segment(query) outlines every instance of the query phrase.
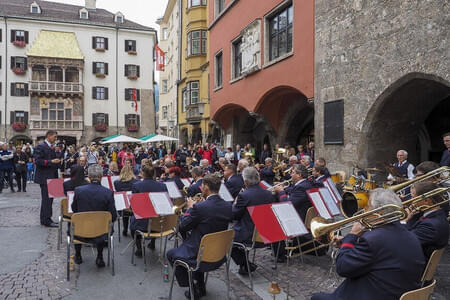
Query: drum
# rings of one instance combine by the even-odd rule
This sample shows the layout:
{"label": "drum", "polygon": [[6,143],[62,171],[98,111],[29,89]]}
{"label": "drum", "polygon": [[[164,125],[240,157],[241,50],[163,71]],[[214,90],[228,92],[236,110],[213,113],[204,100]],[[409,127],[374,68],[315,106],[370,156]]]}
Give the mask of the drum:
{"label": "drum", "polygon": [[361,192],[345,192],[342,197],[342,201],[340,205],[341,211],[344,216],[348,218],[348,217],[352,217],[355,213],[364,208],[367,204],[369,199],[369,195],[368,192],[363,191]]}
{"label": "drum", "polygon": [[366,180],[364,183],[364,190],[369,191],[374,189],[377,188],[377,183],[376,185],[375,181],[371,180]]}
{"label": "drum", "polygon": [[360,180],[361,179],[357,176],[353,175],[351,175],[348,180],[347,183],[348,185],[353,187],[354,186],[358,184]]}
{"label": "drum", "polygon": [[342,181],[341,177],[339,173],[333,173],[332,175],[331,173],[331,178],[334,184],[335,182],[335,184],[338,183],[342,182]]}

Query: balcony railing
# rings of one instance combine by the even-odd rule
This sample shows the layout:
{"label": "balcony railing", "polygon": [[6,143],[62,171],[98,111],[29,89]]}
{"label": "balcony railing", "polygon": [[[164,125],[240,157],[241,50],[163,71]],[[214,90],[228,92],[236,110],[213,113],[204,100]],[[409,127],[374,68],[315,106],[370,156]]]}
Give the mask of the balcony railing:
{"label": "balcony railing", "polygon": [[30,86],[29,90],[33,92],[44,92],[67,93],[73,93],[82,94],[83,92],[83,85],[79,83],[65,82],[42,81],[30,81]]}
{"label": "balcony railing", "polygon": [[83,130],[83,122],[81,121],[51,121],[33,120],[31,129],[54,129],[75,130]]}
{"label": "balcony railing", "polygon": [[203,116],[204,108],[205,103],[197,103],[195,104],[191,104],[186,106],[186,121],[191,123],[200,122]]}

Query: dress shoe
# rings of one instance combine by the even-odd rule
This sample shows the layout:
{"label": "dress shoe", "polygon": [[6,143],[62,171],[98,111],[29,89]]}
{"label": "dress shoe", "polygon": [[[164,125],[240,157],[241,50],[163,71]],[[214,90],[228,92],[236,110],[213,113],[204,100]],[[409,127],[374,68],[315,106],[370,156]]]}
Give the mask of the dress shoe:
{"label": "dress shoe", "polygon": [[13,189],[11,189],[11,193],[15,193],[15,190]]}
{"label": "dress shoe", "polygon": [[203,296],[200,292],[198,287],[194,284],[194,299],[191,298],[190,290],[188,289],[184,294],[187,299],[195,300],[199,299],[204,296],[205,296],[206,292],[205,290]]}
{"label": "dress shoe", "polygon": [[102,268],[105,267],[105,261],[104,263],[103,257],[97,257],[96,262],[96,264],[98,268]]}
{"label": "dress shoe", "polygon": [[127,236],[128,233],[127,230],[123,230],[122,234],[123,236]]}
{"label": "dress shoe", "polygon": [[[21,192],[21,189],[18,189],[17,192]],[[12,190],[12,192],[13,192],[13,191]]]}
{"label": "dress shoe", "polygon": [[152,250],[156,249],[155,248],[155,239],[151,239],[150,242],[147,247]]}
{"label": "dress shoe", "polygon": [[[248,273],[247,266],[245,265],[240,265],[238,273],[241,275],[248,275],[249,271]],[[257,266],[256,264],[250,262],[250,272],[254,272],[256,270]]]}
{"label": "dress shoe", "polygon": [[140,258],[144,255],[143,254],[141,249],[137,249],[135,252],[135,256]]}
{"label": "dress shoe", "polygon": [[59,226],[59,224],[54,222],[50,222],[52,223],[45,224],[44,226],[52,228],[58,228]]}
{"label": "dress shoe", "polygon": [[75,264],[81,264],[83,262],[82,259],[81,255],[75,255],[75,256],[74,260]]}
{"label": "dress shoe", "polygon": [[26,192],[26,189],[23,189],[23,192]]}

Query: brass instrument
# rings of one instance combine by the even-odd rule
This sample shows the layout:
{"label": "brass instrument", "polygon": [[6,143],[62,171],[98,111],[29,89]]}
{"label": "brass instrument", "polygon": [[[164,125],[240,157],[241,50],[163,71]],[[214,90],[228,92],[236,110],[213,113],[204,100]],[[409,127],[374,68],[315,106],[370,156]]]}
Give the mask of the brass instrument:
{"label": "brass instrument", "polygon": [[350,217],[354,215],[355,213],[364,208],[367,204],[369,200],[369,193],[366,191],[345,191],[342,196],[342,200],[340,204],[340,209],[342,213],[345,217]]}
{"label": "brass instrument", "polygon": [[[442,205],[449,202],[450,200],[448,196],[444,196],[445,194],[446,193],[450,191],[450,188],[446,188],[440,187],[442,188],[437,188],[433,190],[403,202],[404,208],[405,208],[411,211],[421,212],[425,212],[429,210]],[[420,205],[419,203],[423,200],[431,197],[441,195],[439,194],[443,194],[440,196],[442,197],[442,201],[432,205],[424,205],[426,204]]]}
{"label": "brass instrument", "polygon": [[178,215],[179,217],[182,213],[182,210],[186,207],[187,203],[188,202],[186,202],[182,203],[183,204],[177,206],[173,206],[173,210],[174,214]]}
{"label": "brass instrument", "polygon": [[182,190],[185,194],[186,196],[188,193],[188,187],[187,186],[183,186],[183,189]]}
{"label": "brass instrument", "polygon": [[279,186],[281,185],[286,187],[289,186],[292,181],[292,178],[288,180],[286,180],[275,185],[267,189],[267,190],[272,191],[274,191],[275,187]]}
{"label": "brass instrument", "polygon": [[283,171],[282,170],[283,175],[287,175],[285,174],[290,173],[293,167],[291,167],[287,169]]}

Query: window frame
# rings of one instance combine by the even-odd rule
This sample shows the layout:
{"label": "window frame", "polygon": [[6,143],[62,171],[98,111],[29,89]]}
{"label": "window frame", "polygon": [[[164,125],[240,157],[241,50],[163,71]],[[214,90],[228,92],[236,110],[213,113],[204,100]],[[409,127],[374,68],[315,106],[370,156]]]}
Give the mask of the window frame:
{"label": "window frame", "polygon": [[[231,80],[237,80],[243,77],[242,70],[242,53],[241,49],[242,41],[242,36],[238,37],[232,41],[231,46],[231,51],[232,55],[231,60]],[[237,47],[239,44],[239,52],[237,56]],[[239,68],[237,68],[238,63],[240,64]]]}
{"label": "window frame", "polygon": [[[187,57],[194,56],[202,56],[207,54],[207,30],[200,29],[198,30],[193,30],[187,33]],[[198,41],[199,45],[199,50],[198,54],[193,52],[193,47],[194,41]],[[197,38],[193,38],[193,33],[199,33],[199,37]]]}
{"label": "window frame", "polygon": [[15,30],[14,33],[14,41],[19,42],[26,42],[25,34],[25,30]]}
{"label": "window frame", "polygon": [[[222,49],[215,54],[214,67],[214,87],[215,89],[219,89],[222,88],[223,84],[223,51]],[[219,57],[220,59],[220,66],[219,63]]]}
{"label": "window frame", "polygon": [[[26,124],[26,112],[24,111],[14,111],[14,122],[17,123],[22,123]],[[21,116],[18,115],[21,114]]]}
{"label": "window frame", "polygon": [[[188,10],[190,8],[196,7],[205,6],[207,5],[207,0],[187,0],[188,5],[187,6]],[[193,1],[198,1],[199,4],[192,5]]]}
{"label": "window frame", "polygon": [[95,49],[101,49],[105,50],[106,48],[105,49],[106,44],[105,37],[96,36],[95,39]]}
{"label": "window frame", "polygon": [[[269,15],[265,16],[265,30],[266,34],[265,41],[265,47],[266,51],[265,58],[266,63],[276,62],[292,54],[294,49],[293,45],[294,35],[294,18],[295,14],[293,1],[286,1],[276,8]],[[284,13],[286,13],[286,24],[280,30],[280,16]],[[277,27],[276,31],[273,31],[272,21],[277,20]],[[273,53],[273,44],[276,39],[276,54]],[[282,38],[284,34],[285,40],[285,47],[282,46]],[[281,52],[284,50],[283,54]]]}

